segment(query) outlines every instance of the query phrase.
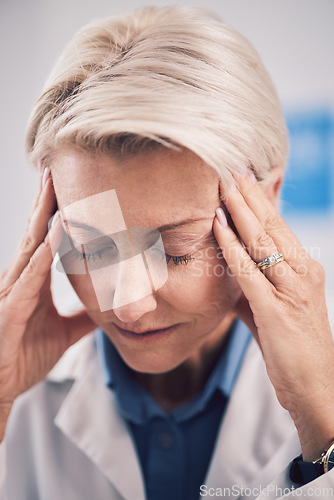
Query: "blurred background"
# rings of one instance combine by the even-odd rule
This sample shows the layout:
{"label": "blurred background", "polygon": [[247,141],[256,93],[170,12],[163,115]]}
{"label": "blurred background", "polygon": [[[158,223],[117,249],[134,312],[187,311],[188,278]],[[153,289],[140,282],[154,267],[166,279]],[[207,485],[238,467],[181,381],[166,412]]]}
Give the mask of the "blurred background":
{"label": "blurred background", "polygon": [[[282,197],[282,213],[311,255],[322,263],[327,273],[326,289],[332,318],[334,307],[334,49],[334,0],[282,0],[278,1],[258,0],[211,0],[170,2],[154,0],[125,0],[121,3],[114,0],[0,0],[0,52],[1,68],[0,91],[1,106],[0,123],[1,158],[0,175],[0,225],[1,229],[0,264],[1,269],[8,263],[24,230],[32,201],[38,186],[38,175],[26,161],[24,153],[24,131],[30,110],[57,57],[76,30],[93,19],[124,13],[146,4],[161,6],[171,3],[181,5],[199,5],[216,11],[228,23],[245,35],[257,49],[271,74],[281,100],[289,130],[291,146],[289,166]],[[76,299],[65,277],[55,272],[53,285],[57,305],[64,312],[76,307]]]}

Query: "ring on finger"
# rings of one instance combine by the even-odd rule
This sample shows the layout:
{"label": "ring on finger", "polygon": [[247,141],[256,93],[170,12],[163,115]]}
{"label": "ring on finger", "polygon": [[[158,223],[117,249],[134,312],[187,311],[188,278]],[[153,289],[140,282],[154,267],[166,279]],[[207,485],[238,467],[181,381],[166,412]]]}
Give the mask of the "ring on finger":
{"label": "ring on finger", "polygon": [[262,271],[279,263],[280,261],[281,263],[284,259],[283,255],[280,253],[275,253],[268,256],[263,260],[255,265]]}

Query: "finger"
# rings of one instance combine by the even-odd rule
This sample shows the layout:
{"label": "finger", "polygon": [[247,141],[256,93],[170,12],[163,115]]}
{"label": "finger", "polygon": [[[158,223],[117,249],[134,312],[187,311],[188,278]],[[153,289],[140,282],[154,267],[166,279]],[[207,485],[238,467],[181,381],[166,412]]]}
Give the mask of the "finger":
{"label": "finger", "polygon": [[239,189],[247,204],[264,228],[268,235],[269,234],[284,257],[294,271],[298,273],[302,262],[303,271],[305,267],[305,263],[311,258],[296,236],[278,212],[258,183],[253,176],[250,175],[242,178],[238,178]]}
{"label": "finger", "polygon": [[24,326],[31,316],[39,300],[41,290],[50,273],[53,257],[50,244],[50,238],[53,241],[52,246],[61,244],[62,232],[60,218],[58,217],[44,241],[37,249],[30,259],[28,264],[18,279],[17,279],[8,295],[4,299],[5,303],[3,309],[8,320],[10,316],[12,326]]}
{"label": "finger", "polygon": [[222,215],[219,218],[215,217],[213,224],[214,233],[230,271],[234,274],[245,296],[249,302],[257,307],[262,307],[267,297],[269,297],[274,289],[272,283],[263,275],[240,242],[234,232],[227,224],[226,218],[222,211]]}
{"label": "finger", "polygon": [[248,301],[244,295],[242,294],[241,298],[237,302],[234,309],[240,319],[246,324],[261,348],[261,346],[256,325],[254,321],[254,317]]}
{"label": "finger", "polygon": [[48,231],[48,223],[56,208],[56,201],[51,178],[49,177],[46,181],[43,190],[37,199],[35,208],[29,221],[27,229],[12,260],[7,269],[3,286],[7,287],[15,283],[28,263],[31,257],[39,246],[43,241]]}
{"label": "finger", "polygon": [[31,210],[29,214],[27,227],[28,226],[29,226],[31,218],[38,204],[40,197],[43,192],[43,189],[46,183],[47,179],[50,174],[50,172],[49,168],[42,168],[42,164],[40,162],[39,164],[40,179],[39,182],[39,191],[36,197],[34,198]]}
{"label": "finger", "polygon": [[[256,216],[249,207],[240,191],[235,187],[229,191],[228,195],[225,200],[225,204],[231,216],[238,233],[246,247],[246,249],[254,262],[259,263],[270,255],[279,253],[281,250],[275,243],[271,237],[266,231]],[[277,287],[283,285],[295,275],[295,273],[287,262],[283,261],[263,271],[268,279]]]}
{"label": "finger", "polygon": [[29,226],[29,232],[32,239],[38,243],[37,247],[43,240],[48,230],[48,224],[50,219],[55,212],[57,208],[57,203],[54,191],[52,178],[48,175],[44,181],[45,183],[41,195],[39,202],[31,218]]}

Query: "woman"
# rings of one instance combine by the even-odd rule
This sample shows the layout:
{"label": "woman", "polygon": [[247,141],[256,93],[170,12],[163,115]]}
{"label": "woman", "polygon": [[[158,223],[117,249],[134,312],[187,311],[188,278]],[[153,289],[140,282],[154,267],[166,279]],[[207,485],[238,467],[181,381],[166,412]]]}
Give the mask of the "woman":
{"label": "woman", "polygon": [[[190,499],[205,496],[268,498],[292,497],[296,488],[302,496],[327,498],[334,482],[331,466],[334,435],[333,344],[324,297],[324,273],[320,265],[310,258],[276,210],[287,153],[286,131],[275,90],[256,52],[242,36],[202,9],[167,7],[161,9],[149,8],[121,18],[96,21],[79,32],[62,55],[33,110],[27,130],[27,150],[31,161],[41,169],[41,188],[19,249],[1,277],[0,328],[0,402],[2,483],[9,499],[66,498]],[[73,287],[85,308],[72,317],[61,317],[53,305],[50,289],[50,267],[56,250]]]}

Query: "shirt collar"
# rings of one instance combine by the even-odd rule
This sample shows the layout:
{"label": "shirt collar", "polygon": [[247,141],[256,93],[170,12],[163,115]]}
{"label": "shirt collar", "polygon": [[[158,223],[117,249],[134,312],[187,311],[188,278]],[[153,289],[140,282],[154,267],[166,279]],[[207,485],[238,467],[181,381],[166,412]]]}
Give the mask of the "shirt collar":
{"label": "shirt collar", "polygon": [[[96,333],[97,346],[102,363],[106,385],[114,391],[119,410],[126,419],[137,424],[143,424],[155,417],[167,418],[167,414],[158,405],[152,397],[132,376],[132,369],[126,365],[105,333],[100,328]],[[214,392],[218,389],[226,399],[230,397],[249,343],[252,336],[248,328],[240,320],[236,320],[233,324],[229,333],[227,343],[203,390],[193,400],[170,413],[168,417],[180,422],[192,418],[206,407]]]}

